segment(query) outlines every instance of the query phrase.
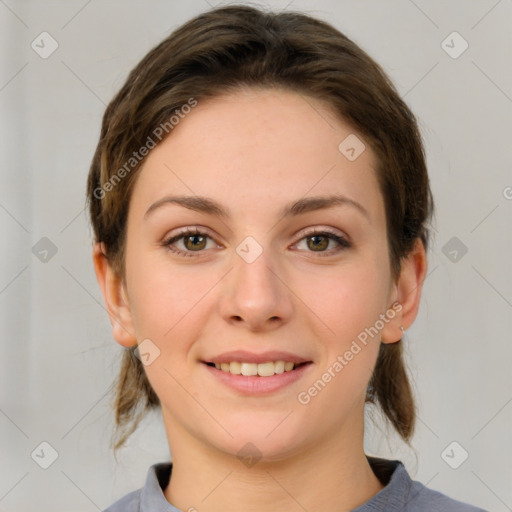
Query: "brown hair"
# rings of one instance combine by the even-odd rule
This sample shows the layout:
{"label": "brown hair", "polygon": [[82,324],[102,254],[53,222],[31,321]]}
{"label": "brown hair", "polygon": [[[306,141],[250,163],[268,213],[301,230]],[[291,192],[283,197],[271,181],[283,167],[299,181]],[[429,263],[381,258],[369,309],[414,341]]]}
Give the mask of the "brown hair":
{"label": "brown hair", "polygon": [[[423,146],[415,118],[379,65],[352,41],[329,24],[301,13],[291,12],[273,13],[247,6],[231,6],[214,9],[199,15],[181,26],[150,51],[131,72],[122,88],[106,108],[99,142],[90,168],[87,193],[91,219],[96,241],[105,243],[107,257],[120,276],[124,276],[124,247],[129,197],[144,158],[132,160],[133,155],[155,138],[156,128],[165,124],[187,104],[225,94],[244,86],[284,88],[325,102],[344,120],[363,136],[375,153],[379,164],[377,174],[386,209],[387,232],[392,274],[397,279],[401,266],[401,260],[409,254],[418,238],[427,249],[429,234],[427,224],[432,214],[433,204],[426,167]],[[415,424],[415,402],[403,360],[402,342],[388,344],[381,343],[376,365],[367,390],[366,402],[379,404],[385,415],[403,439],[409,443]],[[159,405],[159,401],[147,379],[143,366],[130,348],[124,353],[115,394],[116,430],[115,450],[123,444],[148,410]]]}

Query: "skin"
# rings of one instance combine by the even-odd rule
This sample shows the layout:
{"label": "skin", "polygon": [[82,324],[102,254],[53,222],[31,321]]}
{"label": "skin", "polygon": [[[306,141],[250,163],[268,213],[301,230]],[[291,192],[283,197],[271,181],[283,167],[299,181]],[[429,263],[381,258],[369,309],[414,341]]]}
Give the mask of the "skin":
{"label": "skin", "polygon": [[[365,392],[377,358],[380,343],[396,343],[415,319],[427,266],[424,248],[420,241],[403,264],[399,279],[393,280],[389,262],[384,203],[375,174],[376,158],[369,146],[353,163],[338,150],[339,143],[355,131],[319,101],[285,90],[245,89],[199,103],[173,130],[172,135],[150,152],[134,187],[128,216],[124,281],[113,271],[97,243],[93,253],[96,273],[110,316],[116,341],[127,348],[149,338],[160,350],[160,355],[144,369],[162,404],[162,415],[173,459],[172,477],[164,493],[168,501],[182,510],[218,511],[331,510],[350,510],[364,503],[383,488],[368,463],[363,449]],[[200,360],[237,348],[251,351],[282,350],[298,354],[313,362],[300,380],[268,396],[242,396],[216,380]],[[308,389],[350,346],[360,332],[374,324],[397,301],[402,308],[306,406],[298,402],[297,394]],[[366,215],[348,203],[284,218],[279,213],[284,206],[305,197],[329,195],[341,194],[363,205]],[[145,215],[151,204],[170,195],[208,196],[230,211],[232,217],[222,218],[169,203]],[[173,246],[193,254],[186,258],[170,251],[163,242],[186,226],[196,227],[210,236],[200,251],[193,251],[193,238],[177,240]],[[329,229],[351,241],[349,249],[321,236],[319,250],[310,242],[305,228]],[[235,248],[249,235],[262,247],[262,254],[250,264],[238,255]],[[236,454],[249,441],[263,457],[248,468]]]}

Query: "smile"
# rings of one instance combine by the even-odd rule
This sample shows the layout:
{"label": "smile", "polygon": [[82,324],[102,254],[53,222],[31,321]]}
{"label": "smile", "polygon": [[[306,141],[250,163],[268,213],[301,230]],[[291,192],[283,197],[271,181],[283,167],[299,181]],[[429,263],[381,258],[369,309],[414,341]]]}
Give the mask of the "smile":
{"label": "smile", "polygon": [[260,396],[275,393],[286,388],[303,377],[314,366],[311,361],[301,362],[279,360],[258,363],[238,361],[234,361],[218,363],[210,362],[203,362],[203,366],[215,381],[244,396]]}
{"label": "smile", "polygon": [[235,361],[219,363],[206,363],[210,366],[214,367],[218,370],[235,375],[252,376],[269,377],[275,375],[283,374],[285,372],[289,372],[304,363],[297,364],[289,361],[277,360],[279,361],[270,361],[261,363],[241,362]]}

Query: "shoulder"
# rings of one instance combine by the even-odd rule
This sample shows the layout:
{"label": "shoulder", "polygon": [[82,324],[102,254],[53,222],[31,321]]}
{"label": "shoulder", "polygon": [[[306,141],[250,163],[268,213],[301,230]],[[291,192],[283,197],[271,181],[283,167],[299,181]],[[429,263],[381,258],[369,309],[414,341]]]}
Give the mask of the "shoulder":
{"label": "shoulder", "polygon": [[483,509],[451,498],[447,495],[424,486],[423,484],[411,479],[411,486],[407,500],[410,512],[421,512],[425,511],[446,512],[487,512]]}
{"label": "shoulder", "polygon": [[369,462],[376,475],[385,486],[382,490],[363,506],[359,508],[354,512],[368,512],[378,509],[395,512],[488,512],[483,509],[452,498],[438,491],[429,488],[420,482],[411,479],[405,467],[401,461],[368,457]]}
{"label": "shoulder", "polygon": [[456,500],[438,491],[429,488],[417,481],[411,481],[411,485],[407,500],[408,505],[405,510],[412,512],[488,512],[483,509],[461,501]]}
{"label": "shoulder", "polygon": [[128,494],[123,497],[114,503],[102,512],[140,512],[141,495],[142,489],[139,489]]}
{"label": "shoulder", "polygon": [[172,469],[172,464],[168,462],[153,464],[148,471],[144,487],[125,495],[102,512],[150,512],[156,510],[165,510],[171,512],[179,512],[176,508],[171,506],[165,499],[163,492],[168,483]]}

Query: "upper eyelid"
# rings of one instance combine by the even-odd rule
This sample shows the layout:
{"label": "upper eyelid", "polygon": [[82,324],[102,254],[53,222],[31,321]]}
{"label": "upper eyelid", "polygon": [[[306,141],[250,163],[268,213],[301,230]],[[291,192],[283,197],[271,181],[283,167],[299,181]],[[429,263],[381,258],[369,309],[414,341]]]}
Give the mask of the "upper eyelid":
{"label": "upper eyelid", "polygon": [[344,238],[348,239],[348,235],[344,231],[335,229],[336,228],[312,226],[314,227],[310,227],[304,228],[306,230],[302,233],[301,238],[302,238],[311,234],[316,234],[314,233],[320,234],[324,233],[336,235]]}
{"label": "upper eyelid", "polygon": [[211,239],[215,241],[216,237],[207,228],[200,226],[193,226],[191,227],[186,227],[182,228],[182,230],[177,232],[173,234],[167,235],[163,238],[164,243],[175,238],[179,239],[187,236],[200,235],[206,235]]}
{"label": "upper eyelid", "polygon": [[[188,236],[199,235],[205,235],[218,244],[215,235],[214,237],[208,228],[201,226],[189,226],[182,229],[183,230],[165,237],[163,241],[164,244],[170,244],[171,239],[176,239],[171,243],[174,243]],[[298,235],[299,237],[294,244],[298,243],[307,237],[316,234],[316,235],[329,234],[343,238],[346,242],[350,244],[352,243],[350,237],[344,232],[340,230],[339,232],[333,228],[322,226],[312,226],[302,229],[306,230],[302,234]],[[186,251],[190,253],[194,251]],[[202,250],[197,252],[203,252]]]}
{"label": "upper eyelid", "polygon": [[[182,235],[184,236],[191,233],[206,234],[212,238],[216,238],[209,228],[203,226],[197,225],[190,226],[186,226],[182,228],[176,228],[181,230],[172,235],[165,236],[164,238],[171,238]],[[349,238],[345,231],[336,228],[332,228],[327,226],[316,226],[309,226],[299,231],[304,231],[301,235],[302,237],[306,236],[311,233],[317,233],[324,232],[334,234],[345,237],[345,238]]]}

